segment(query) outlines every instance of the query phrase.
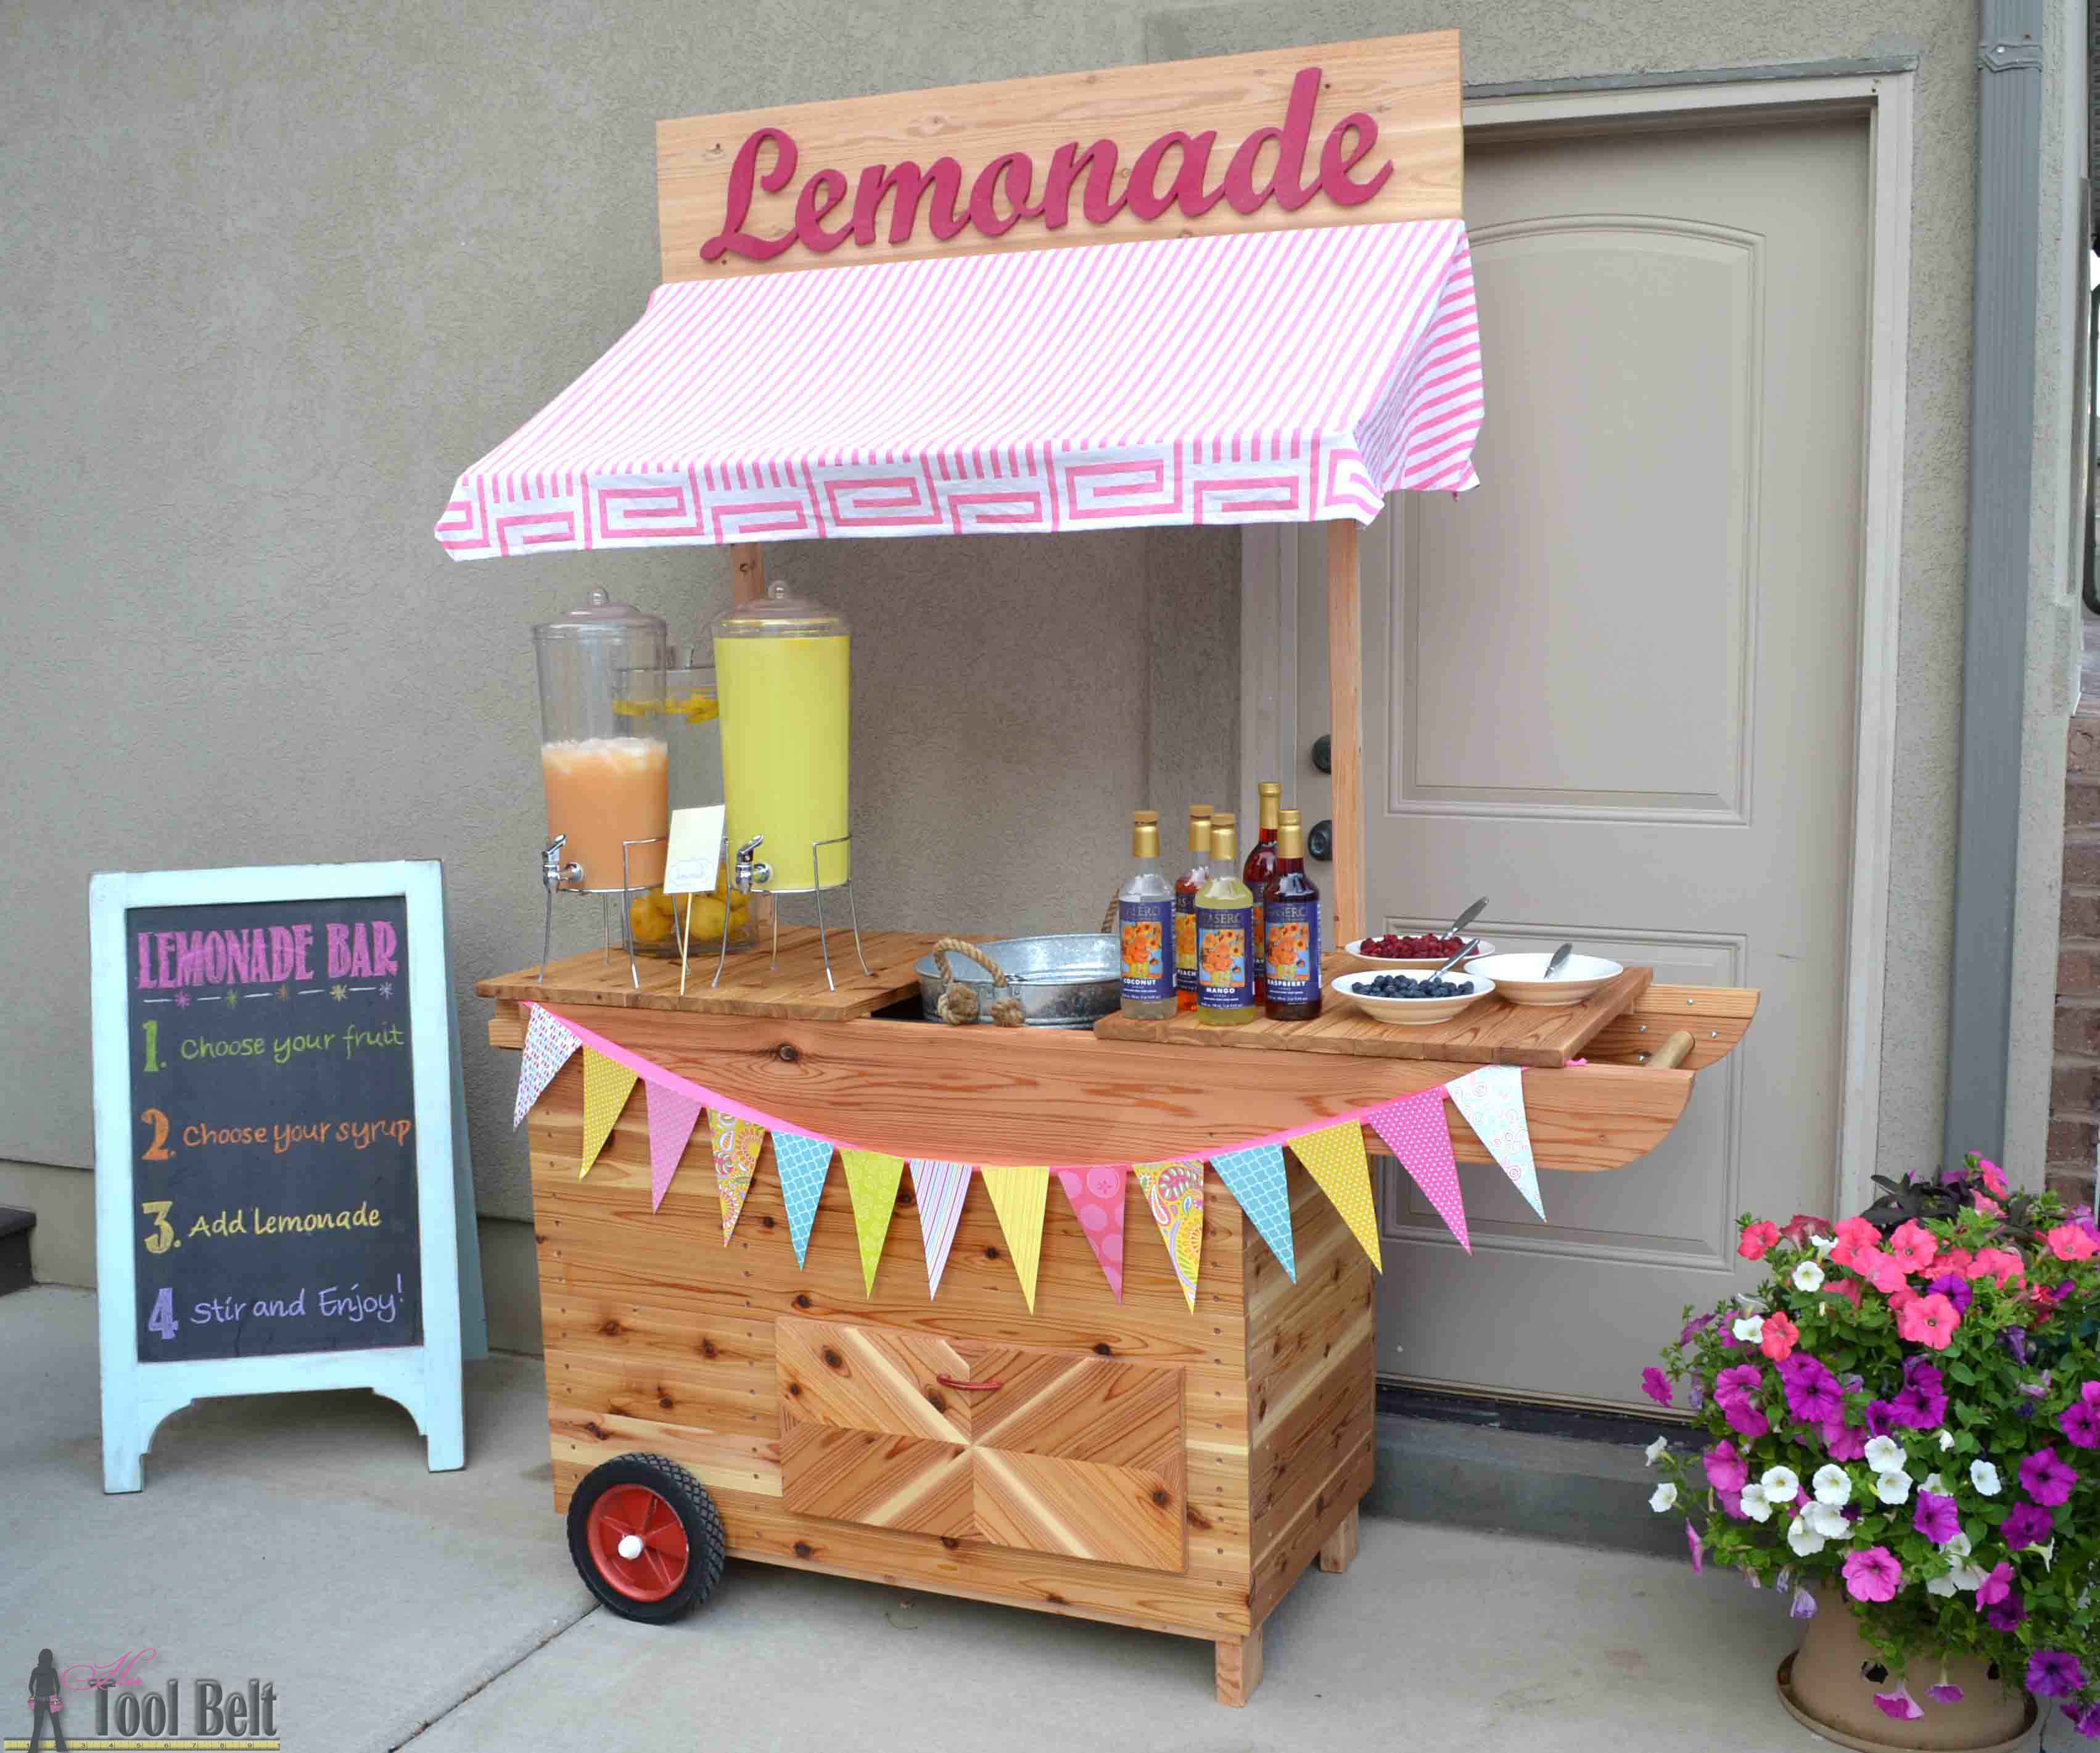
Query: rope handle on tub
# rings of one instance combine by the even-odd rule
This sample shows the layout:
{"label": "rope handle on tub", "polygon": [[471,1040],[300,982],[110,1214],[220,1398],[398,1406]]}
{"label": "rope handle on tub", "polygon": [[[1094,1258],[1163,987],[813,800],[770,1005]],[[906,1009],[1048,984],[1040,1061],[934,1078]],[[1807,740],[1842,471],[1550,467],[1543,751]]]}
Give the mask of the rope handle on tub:
{"label": "rope handle on tub", "polygon": [[959,938],[943,937],[933,946],[933,958],[945,984],[937,1004],[937,1013],[949,1024],[960,1026],[977,1022],[979,1013],[979,996],[971,983],[957,980],[947,959],[951,952],[973,960],[992,975],[994,991],[990,1013],[992,1023],[1003,1027],[1022,1027],[1026,1018],[1020,1002],[1011,992],[1009,975],[985,949]]}

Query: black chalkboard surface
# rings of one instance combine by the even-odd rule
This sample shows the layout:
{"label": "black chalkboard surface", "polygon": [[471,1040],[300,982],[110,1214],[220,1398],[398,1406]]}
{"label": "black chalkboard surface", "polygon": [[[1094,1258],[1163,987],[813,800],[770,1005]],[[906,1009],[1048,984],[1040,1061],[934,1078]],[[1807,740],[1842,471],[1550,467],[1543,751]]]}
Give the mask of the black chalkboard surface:
{"label": "black chalkboard surface", "polygon": [[133,907],[124,913],[133,1120],[137,1131],[133,1177],[137,1358],[143,1363],[418,1346],[423,1337],[406,903],[400,895],[351,899]]}

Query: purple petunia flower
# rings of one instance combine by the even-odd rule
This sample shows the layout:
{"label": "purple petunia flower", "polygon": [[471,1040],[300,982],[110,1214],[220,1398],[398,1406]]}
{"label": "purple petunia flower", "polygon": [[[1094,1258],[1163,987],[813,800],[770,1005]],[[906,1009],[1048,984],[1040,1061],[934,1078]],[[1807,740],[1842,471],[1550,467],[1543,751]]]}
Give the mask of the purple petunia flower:
{"label": "purple petunia flower", "polygon": [[1679,1345],[1689,1345],[1696,1336],[1713,1323],[1716,1318],[1711,1312],[1694,1317],[1684,1325],[1680,1333]]}
{"label": "purple petunia flower", "polygon": [[1641,1383],[1643,1392],[1661,1406],[1669,1407],[1674,1405],[1674,1389],[1670,1378],[1657,1367],[1650,1366],[1643,1369]]}
{"label": "purple petunia flower", "polygon": [[1870,1402],[1866,1411],[1866,1425],[1870,1437],[1888,1437],[1904,1426],[1904,1421],[1899,1417],[1895,1402],[1886,1399],[1877,1399]]}
{"label": "purple petunia flower", "polygon": [[2008,1326],[2000,1334],[2001,1341],[2018,1363],[2024,1367],[2028,1361],[2027,1342],[2028,1335],[2026,1328],[2019,1326]]}
{"label": "purple petunia flower", "polygon": [[1940,1371],[1923,1359],[1913,1358],[1904,1367],[1905,1385],[1890,1404],[1892,1418],[1910,1428],[1929,1430],[1935,1428],[1944,1420],[1948,1406]]}
{"label": "purple petunia flower", "polygon": [[1818,1604],[1813,1592],[1804,1586],[1795,1588],[1789,1606],[1789,1617],[1798,1621],[1815,1618],[1818,1609]]}
{"label": "purple petunia flower", "polygon": [[2083,1403],[2100,1406],[2100,1380],[2090,1380],[2082,1384],[2080,1390],[2080,1399]]}
{"label": "purple petunia flower", "polygon": [[1959,1517],[1954,1498],[1921,1490],[1917,1495],[1913,1514],[1913,1528],[1935,1545],[1946,1543],[1960,1531]]}
{"label": "purple petunia flower", "polygon": [[1841,1463],[1859,1460],[1864,1458],[1868,1433],[1862,1428],[1834,1420],[1824,1421],[1822,1429],[1824,1442],[1832,1460]]}
{"label": "purple petunia flower", "polygon": [[2045,1371],[2039,1378],[2023,1381],[2017,1384],[2018,1392],[2024,1397],[2032,1399],[2040,1399],[2047,1397],[2053,1384],[2053,1372]]}
{"label": "purple petunia flower", "polygon": [[1705,1564],[1705,1552],[1704,1543],[1699,1530],[1688,1518],[1684,1524],[1692,1566],[1696,1574],[1703,1573]]}
{"label": "purple petunia flower", "polygon": [[1821,1424],[1842,1419],[1843,1402],[1836,1376],[1828,1367],[1813,1358],[1798,1353],[1780,1367],[1788,1410],[1792,1416],[1804,1424]]}
{"label": "purple petunia flower", "polygon": [[2074,1446],[2083,1449],[2100,1448],[2100,1407],[2089,1402],[2083,1400],[2073,1402],[2058,1418],[2058,1428]]}
{"label": "purple petunia flower", "polygon": [[1985,1620],[1995,1629],[2004,1632],[2014,1631],[2027,1618],[2023,1596],[2015,1589],[2004,1600],[1985,1609]]}
{"label": "purple petunia flower", "polygon": [[1945,1296],[1960,1314],[1966,1315],[1973,1301],[1973,1288],[1968,1280],[1959,1274],[1948,1273],[1933,1279],[1926,1287],[1925,1295],[1939,1294]]}
{"label": "purple petunia flower", "polygon": [[2005,1601],[2012,1592],[2013,1565],[2002,1561],[1987,1574],[1977,1592],[1979,1605],[1989,1606]]}
{"label": "purple petunia flower", "polygon": [[1701,1461],[1710,1485],[1718,1490],[1739,1492],[1749,1482],[1749,1466],[1732,1442],[1725,1439],[1704,1451]]}
{"label": "purple petunia flower", "polygon": [[1736,1433],[1748,1440],[1755,1441],[1768,1434],[1771,1428],[1770,1420],[1762,1411],[1745,1398],[1735,1398],[1723,1404],[1724,1420]]}
{"label": "purple petunia flower", "polygon": [[1846,1589],[1854,1598],[1869,1601],[1886,1601],[1894,1599],[1902,1579],[1901,1564],[1886,1548],[1879,1545],[1846,1553],[1842,1564]]}
{"label": "purple petunia flower", "polygon": [[1695,1376],[1687,1385],[1686,1402],[1689,1410],[1696,1413],[1702,1410],[1706,1400],[1705,1390],[1702,1381]]}
{"label": "purple petunia flower", "polygon": [[1926,1696],[1937,1704],[1950,1706],[1961,1702],[1965,1696],[1964,1690],[1960,1685],[1944,1681],[1929,1688]]}
{"label": "purple petunia flower", "polygon": [[1862,1393],[1864,1389],[1864,1377],[1856,1372],[1846,1372],[1840,1376],[1840,1384],[1847,1394]]}
{"label": "purple petunia flower", "polygon": [[2048,1510],[2023,1501],[2010,1512],[2001,1525],[2000,1534],[2009,1549],[2018,1551],[2045,1540],[2054,1530],[2054,1519]]}
{"label": "purple petunia flower", "polygon": [[1873,1702],[1887,1716],[1898,1720],[1908,1720],[1921,1718],[1924,1713],[1908,1692],[1906,1683],[1899,1682],[1891,1693],[1873,1694]]}
{"label": "purple petunia flower", "polygon": [[2083,1689],[2086,1678],[2080,1658],[2071,1653],[2053,1650],[2039,1650],[2030,1658],[2025,1676],[2026,1689],[2036,1697],[2054,1698],[2070,1697]]}
{"label": "purple petunia flower", "polygon": [[2081,1711],[2071,1715],[2069,1720],[2073,1729],[2085,1738],[2100,1740],[2100,1702],[2095,1702]]}
{"label": "purple petunia flower", "polygon": [[2080,1475],[2058,1455],[2053,1448],[2044,1448],[2028,1456],[2020,1465],[2021,1485],[2036,1504],[2054,1508],[2067,1502]]}
{"label": "purple petunia flower", "polygon": [[1764,1371],[1756,1364],[1745,1363],[1730,1367],[1719,1373],[1714,1384],[1714,1396],[1717,1402],[1725,1406],[1732,1401],[1749,1399],[1761,1392],[1764,1384]]}

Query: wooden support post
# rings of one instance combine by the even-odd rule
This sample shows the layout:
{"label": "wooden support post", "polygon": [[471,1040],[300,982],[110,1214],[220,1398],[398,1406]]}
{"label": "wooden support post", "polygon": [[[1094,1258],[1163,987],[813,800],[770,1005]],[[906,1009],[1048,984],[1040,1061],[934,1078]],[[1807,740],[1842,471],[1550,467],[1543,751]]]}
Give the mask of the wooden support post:
{"label": "wooden support post", "polygon": [[1263,1628],[1257,1627],[1246,1638],[1219,1640],[1215,1644],[1215,1700],[1220,1705],[1242,1708],[1261,1680],[1263,1668]]}
{"label": "wooden support post", "polygon": [[1360,1507],[1352,1507],[1344,1518],[1330,1534],[1319,1551],[1319,1566],[1322,1571],[1332,1574],[1345,1573],[1357,1552]]}
{"label": "wooden support post", "polygon": [[757,601],[765,595],[766,585],[763,545],[755,543],[731,544],[734,600],[739,604]]}
{"label": "wooden support post", "polygon": [[1365,934],[1366,856],[1360,695],[1361,669],[1359,551],[1361,528],[1352,519],[1330,520],[1326,526],[1326,585],[1328,620],[1333,841],[1333,901],[1337,945],[1355,940]]}

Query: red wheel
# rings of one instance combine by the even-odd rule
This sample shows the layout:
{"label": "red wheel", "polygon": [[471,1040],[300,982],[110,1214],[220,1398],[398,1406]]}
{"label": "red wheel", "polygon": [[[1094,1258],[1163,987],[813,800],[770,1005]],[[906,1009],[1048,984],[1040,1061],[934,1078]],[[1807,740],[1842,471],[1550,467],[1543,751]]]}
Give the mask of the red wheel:
{"label": "red wheel", "polygon": [[708,1597],[721,1578],[726,1552],[725,1531],[717,1508],[697,1480],[676,1462],[658,1454],[629,1454],[606,1461],[580,1481],[569,1504],[567,1519],[570,1551],[580,1577],[600,1602],[622,1617],[651,1623],[668,1623]]}
{"label": "red wheel", "polygon": [[606,1581],[630,1600],[652,1603],[667,1599],[684,1579],[690,1568],[690,1546],[683,1526],[672,1505],[656,1490],[642,1485],[620,1485],[606,1490],[589,1508],[586,1524],[592,1559]]}

